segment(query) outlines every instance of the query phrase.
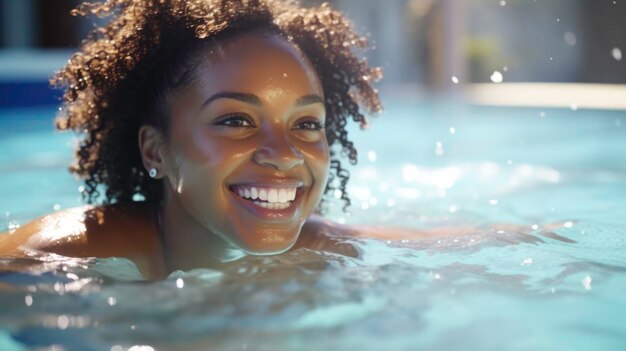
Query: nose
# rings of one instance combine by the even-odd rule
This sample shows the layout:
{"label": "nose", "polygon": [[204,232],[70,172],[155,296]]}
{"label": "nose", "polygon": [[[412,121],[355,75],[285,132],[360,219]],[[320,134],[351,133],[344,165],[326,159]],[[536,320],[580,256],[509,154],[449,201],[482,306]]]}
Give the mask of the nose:
{"label": "nose", "polygon": [[263,138],[263,142],[255,151],[253,157],[254,162],[260,165],[271,167],[281,171],[288,170],[304,163],[303,157],[300,151],[291,143],[288,141],[286,136],[279,133],[267,133]]}

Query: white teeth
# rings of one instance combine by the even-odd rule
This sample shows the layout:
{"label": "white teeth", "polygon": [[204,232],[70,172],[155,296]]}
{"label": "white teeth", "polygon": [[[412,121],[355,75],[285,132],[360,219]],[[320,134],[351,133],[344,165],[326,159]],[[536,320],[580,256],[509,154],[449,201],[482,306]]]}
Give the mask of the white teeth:
{"label": "white teeth", "polygon": [[278,191],[275,189],[270,189],[268,192],[268,202],[272,202],[273,203],[278,202]]}
{"label": "white teeth", "polygon": [[288,208],[292,204],[288,203],[272,203],[266,202],[254,201],[254,205],[255,204],[261,207],[272,210],[280,210]]}
{"label": "white teeth", "polygon": [[296,189],[291,189],[289,192],[289,201],[294,201],[296,196]]}
{"label": "white teeth", "polygon": [[[252,200],[259,200],[258,203],[279,204],[283,205],[295,200],[297,193],[297,188],[273,188],[249,187],[239,186],[235,191],[240,197]],[[266,208],[272,208],[271,206]]]}
{"label": "white teeth", "polygon": [[278,202],[282,203],[286,203],[288,201],[287,192],[289,190],[284,189],[280,189],[278,192]]}

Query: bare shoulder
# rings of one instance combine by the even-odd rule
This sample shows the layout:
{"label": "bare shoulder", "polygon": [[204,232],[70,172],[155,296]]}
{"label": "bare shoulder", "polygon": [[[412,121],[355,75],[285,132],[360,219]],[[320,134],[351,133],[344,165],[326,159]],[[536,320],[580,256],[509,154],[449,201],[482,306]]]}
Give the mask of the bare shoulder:
{"label": "bare shoulder", "polygon": [[353,245],[349,243],[346,239],[354,238],[358,237],[358,233],[351,228],[329,220],[317,215],[312,215],[305,223],[301,231],[298,242],[294,245],[293,249],[304,248],[315,250],[331,252],[352,257],[359,257],[358,249]]}
{"label": "bare shoulder", "polygon": [[128,257],[156,249],[159,242],[156,227],[150,207],[145,204],[138,203],[134,204],[98,206],[86,206],[67,209],[40,217],[22,226],[13,232],[0,234],[0,257],[22,257],[32,252],[54,253],[74,257],[110,257],[115,256]]}

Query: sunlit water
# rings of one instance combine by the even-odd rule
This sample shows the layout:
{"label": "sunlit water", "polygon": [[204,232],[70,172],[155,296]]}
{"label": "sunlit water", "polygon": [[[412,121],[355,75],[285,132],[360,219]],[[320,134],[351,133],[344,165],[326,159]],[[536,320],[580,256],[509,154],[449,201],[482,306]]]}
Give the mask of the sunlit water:
{"label": "sunlit water", "polygon": [[[57,350],[315,350],[319,349],[368,350],[617,350],[626,349],[626,121],[623,113],[576,110],[496,109],[407,104],[396,102],[364,132],[352,131],[360,152],[360,164],[352,170],[350,194],[354,202],[349,216],[331,202],[328,216],[339,222],[418,228],[457,226],[476,228],[474,234],[443,239],[386,242],[372,239],[354,240],[361,257],[353,258],[305,249],[277,256],[252,258],[223,271],[199,270],[175,274],[165,281],[144,282],[130,263],[122,259],[78,260],[55,256],[37,260],[0,261],[0,351],[46,348]],[[72,140],[70,135],[51,134],[50,111],[3,112],[0,116],[0,228],[13,228],[40,214],[79,204],[78,183],[66,174]],[[514,224],[530,228],[531,234],[492,229],[498,224]],[[542,229],[549,223],[557,237]]]}

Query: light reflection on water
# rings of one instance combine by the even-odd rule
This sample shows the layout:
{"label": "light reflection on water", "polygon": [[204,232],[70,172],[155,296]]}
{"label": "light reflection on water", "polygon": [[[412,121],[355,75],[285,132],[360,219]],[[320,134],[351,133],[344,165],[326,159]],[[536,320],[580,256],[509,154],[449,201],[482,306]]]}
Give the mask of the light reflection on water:
{"label": "light reflection on water", "polygon": [[[594,247],[592,241],[571,245],[545,238],[533,243],[514,244],[495,235],[482,233],[463,237],[425,241],[385,242],[374,240],[353,241],[361,253],[360,259],[302,249],[281,256],[250,258],[220,272],[203,269],[175,274],[167,280],[156,282],[133,281],[130,263],[119,260],[96,260],[85,268],[84,263],[69,266],[65,259],[53,269],[49,259],[43,263],[48,270],[35,275],[24,273],[3,273],[0,277],[3,298],[1,324],[9,326],[14,340],[32,346],[42,343],[59,343],[71,350],[109,349],[114,344],[129,348],[136,344],[149,344],[158,349],[214,346],[228,351],[241,343],[254,344],[256,349],[288,349],[316,334],[321,338],[309,346],[330,345],[326,338],[333,337],[335,347],[346,349],[355,346],[375,350],[388,342],[400,349],[456,345],[456,338],[442,344],[442,337],[451,333],[460,338],[520,347],[509,339],[514,329],[522,328],[526,337],[542,337],[541,328],[553,328],[553,337],[590,338],[594,328],[610,325],[618,331],[621,317],[613,313],[615,307],[626,304],[623,294],[616,293],[626,286],[623,276],[625,268],[623,255],[606,261],[598,256],[606,246]],[[536,344],[541,350],[555,345],[550,337]],[[586,256],[578,256],[575,246],[585,245]],[[577,324],[583,333],[565,328],[570,323]],[[492,333],[497,324],[505,335]],[[116,279],[117,275],[125,275],[127,280]],[[575,350],[573,342],[564,344]],[[34,262],[19,262],[31,266]]]}
{"label": "light reflection on water", "polygon": [[[366,132],[352,131],[361,154],[360,165],[352,169],[349,193],[354,202],[349,215],[340,211],[341,201],[329,202],[329,218],[348,223],[427,228],[446,226],[470,226],[477,229],[455,237],[424,240],[389,241],[362,239],[351,241],[361,255],[357,258],[303,249],[272,257],[254,257],[237,262],[224,271],[200,269],[189,272],[176,272],[162,282],[144,282],[131,262],[120,259],[85,261],[52,256],[0,261],[0,350],[17,350],[57,344],[68,350],[263,350],[322,349],[465,350],[469,348],[491,350],[620,349],[626,342],[623,312],[626,308],[626,224],[625,129],[616,127],[613,113],[581,110],[549,110],[542,119],[538,110],[462,109],[433,108],[396,104]],[[0,226],[19,225],[32,216],[79,204],[77,186],[60,167],[7,172],[1,185]],[[55,136],[43,142],[42,149],[66,154],[66,140]],[[26,142],[13,135],[12,145],[28,145],[36,137],[25,133]],[[23,155],[0,155],[8,160],[26,159],[33,150],[26,148]],[[495,224],[516,224],[529,229],[524,233]],[[441,143],[444,154],[436,155],[437,142]]]}

